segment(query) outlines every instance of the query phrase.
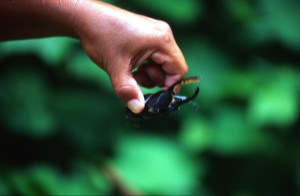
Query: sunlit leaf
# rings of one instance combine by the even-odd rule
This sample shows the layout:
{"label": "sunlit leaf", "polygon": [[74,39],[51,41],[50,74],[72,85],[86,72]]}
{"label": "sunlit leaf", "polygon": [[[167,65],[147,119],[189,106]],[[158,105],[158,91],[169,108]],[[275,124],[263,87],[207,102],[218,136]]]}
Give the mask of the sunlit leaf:
{"label": "sunlit leaf", "polygon": [[291,124],[297,119],[298,115],[298,108],[299,104],[298,91],[296,83],[298,76],[289,69],[281,69],[274,73],[269,73],[274,77],[269,78],[272,80],[267,80],[260,86],[256,88],[258,88],[255,94],[253,95],[249,109],[248,116],[251,122],[257,125],[262,125],[271,124],[279,126],[286,126]]}
{"label": "sunlit leaf", "polygon": [[73,44],[77,42],[76,41],[72,39],[64,38],[46,38],[42,39],[23,40],[17,41],[11,41],[0,43],[0,46],[1,56],[6,56],[12,54],[35,53],[37,54],[48,62],[52,65],[55,66],[57,65],[66,58],[69,51],[73,46]]}
{"label": "sunlit leaf", "polygon": [[209,125],[202,117],[190,116],[184,123],[184,125],[179,136],[179,139],[184,147],[188,150],[192,152],[197,152],[208,149],[210,147],[212,140],[213,133],[210,126]]}
{"label": "sunlit leaf", "polygon": [[276,150],[276,142],[269,136],[263,132],[258,130],[253,126],[246,121],[245,116],[240,110],[233,108],[226,108],[220,108],[216,116],[212,130],[213,134],[212,139],[212,143],[211,147],[215,150],[220,153],[238,155],[258,153],[272,153],[275,148]]}
{"label": "sunlit leaf", "polygon": [[115,163],[120,171],[124,179],[132,185],[136,185],[137,188],[149,194],[177,195],[188,194],[195,188],[197,176],[197,170],[202,169],[200,164],[196,167],[200,167],[197,169],[190,158],[185,155],[172,141],[158,137],[150,136],[140,136],[124,138],[118,142],[117,147],[118,154],[116,158]]}

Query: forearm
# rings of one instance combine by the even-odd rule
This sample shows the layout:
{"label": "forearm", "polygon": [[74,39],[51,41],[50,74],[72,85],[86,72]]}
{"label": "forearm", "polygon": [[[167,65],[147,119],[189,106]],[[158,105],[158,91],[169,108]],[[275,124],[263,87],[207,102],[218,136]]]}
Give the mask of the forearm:
{"label": "forearm", "polygon": [[1,29],[0,34],[0,40],[9,40],[16,39],[35,38],[53,36],[67,36],[76,37],[76,29],[75,25],[74,20],[78,11],[78,6],[75,5],[79,2],[75,0],[5,0],[0,2],[0,25]]}

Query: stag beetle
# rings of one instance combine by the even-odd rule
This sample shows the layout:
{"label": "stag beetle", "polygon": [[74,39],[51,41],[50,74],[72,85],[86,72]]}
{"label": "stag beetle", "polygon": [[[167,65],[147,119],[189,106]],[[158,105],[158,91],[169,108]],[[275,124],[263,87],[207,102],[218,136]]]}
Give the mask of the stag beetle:
{"label": "stag beetle", "polygon": [[195,91],[193,95],[189,97],[178,95],[174,92],[175,87],[180,84],[188,84],[193,82],[197,82],[200,80],[199,77],[191,77],[179,81],[175,83],[170,87],[166,90],[162,90],[153,94],[148,94],[144,95],[145,102],[145,106],[142,112],[138,114],[133,113],[130,109],[126,108],[126,117],[129,119],[137,120],[142,119],[147,119],[158,116],[167,114],[172,111],[178,110],[180,105],[187,103],[193,100],[198,95],[199,91],[199,87],[197,86]]}

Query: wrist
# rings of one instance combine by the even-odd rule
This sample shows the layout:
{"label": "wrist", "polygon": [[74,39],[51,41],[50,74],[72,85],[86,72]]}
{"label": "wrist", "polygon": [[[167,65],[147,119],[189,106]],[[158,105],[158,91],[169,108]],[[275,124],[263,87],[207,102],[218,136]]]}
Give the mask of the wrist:
{"label": "wrist", "polygon": [[64,36],[77,37],[74,29],[73,22],[74,13],[76,10],[76,0],[68,0],[64,1],[52,0],[39,0],[41,1],[33,0],[28,0],[24,1],[16,0],[12,0],[8,1],[1,1],[0,6],[0,24],[4,30],[0,32],[0,40],[26,39],[31,38],[38,38],[52,36]]}
{"label": "wrist", "polygon": [[46,10],[44,15],[43,13],[41,17],[45,17],[45,20],[49,22],[48,26],[49,32],[53,36],[66,36],[76,38],[78,38],[78,35],[77,31],[78,27],[76,22],[80,16],[80,6],[77,5],[82,1],[76,0],[56,1],[48,0],[44,1],[42,10]]}

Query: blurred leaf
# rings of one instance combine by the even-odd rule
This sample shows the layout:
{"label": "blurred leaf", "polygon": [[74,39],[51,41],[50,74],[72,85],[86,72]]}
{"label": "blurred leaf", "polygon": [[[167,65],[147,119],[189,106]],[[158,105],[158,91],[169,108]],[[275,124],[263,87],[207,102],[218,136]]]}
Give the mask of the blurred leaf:
{"label": "blurred leaf", "polygon": [[271,124],[279,126],[287,126],[295,122],[298,117],[298,109],[299,105],[297,81],[299,76],[294,72],[287,68],[282,68],[273,73],[269,73],[268,78],[271,80],[266,80],[264,83],[257,87],[256,93],[252,96],[250,105],[248,113],[248,117],[251,122],[256,125],[263,126],[261,125]]}
{"label": "blurred leaf", "polygon": [[216,114],[216,117],[213,128],[213,137],[212,148],[218,152],[224,154],[234,154],[238,155],[258,153],[273,153],[273,150],[276,150],[276,141],[271,137],[265,133],[261,131],[257,130],[250,124],[248,124],[244,116],[239,109],[232,107],[219,108]]}
{"label": "blurred leaf", "polygon": [[293,49],[299,50],[300,46],[300,23],[299,25],[300,15],[299,11],[300,4],[298,1],[294,0],[280,1],[282,0],[260,0],[257,7],[255,19],[248,23],[248,36],[252,41],[261,43],[268,42],[275,39],[280,41],[285,45]]}
{"label": "blurred leaf", "polygon": [[248,100],[250,96],[251,97],[253,92],[256,91],[257,87],[257,78],[260,78],[264,76],[260,75],[259,75],[255,72],[246,71],[246,72],[233,71],[231,72],[226,74],[222,87],[227,90],[223,93],[228,97],[233,97]]}
{"label": "blurred leaf", "polygon": [[59,65],[67,55],[73,46],[73,44],[77,42],[75,40],[67,38],[46,38],[42,39],[23,40],[15,41],[9,41],[0,43],[1,58],[2,57],[14,54],[35,53],[37,54],[52,65]]}
{"label": "blurred leaf", "polygon": [[300,49],[300,14],[299,10],[300,6],[300,2],[296,0],[288,0],[284,1],[278,0],[260,0],[262,10],[269,26],[270,30],[274,33],[275,36],[282,40],[283,43],[289,45],[287,46],[294,47]]}
{"label": "blurred leaf", "polygon": [[179,139],[184,147],[189,151],[194,153],[196,152],[200,152],[210,147],[211,145],[213,134],[212,136],[213,133],[210,126],[204,118],[205,117],[199,117],[190,115],[184,122],[184,124],[179,136]]}
{"label": "blurred leaf", "polygon": [[168,140],[160,137],[145,135],[141,135],[139,136],[132,136],[121,139],[117,144],[117,151],[118,153],[115,162],[125,180],[131,184],[136,185],[138,189],[140,189],[148,194],[169,195],[186,195],[191,194],[196,187],[198,171],[202,168],[201,164],[196,168],[191,159],[182,152],[175,144]]}
{"label": "blurred leaf", "polygon": [[[116,131],[112,130],[114,127],[120,125],[116,123],[112,123],[111,119],[113,118],[119,119],[115,113],[118,107],[118,104],[111,104],[113,100],[117,102],[117,98],[113,99],[110,97],[114,95],[104,92],[89,89],[79,88],[67,89],[62,89],[56,92],[53,98],[52,110],[55,114],[56,119],[60,122],[60,124],[64,129],[64,133],[68,139],[74,142],[82,151],[89,153],[93,151],[98,150],[99,146],[108,146]],[[124,116],[120,114],[120,118]],[[111,131],[104,131],[108,129]],[[124,110],[120,110],[122,113]]]}
{"label": "blurred leaf", "polygon": [[175,22],[180,25],[185,25],[196,21],[202,13],[202,7],[201,2],[200,2],[196,0],[183,1],[179,0],[163,0],[165,1],[155,0],[150,1],[144,0],[140,0],[138,1],[134,1],[134,3],[139,4],[139,5],[157,13],[159,13],[169,19]]}
{"label": "blurred leaf", "polygon": [[[11,186],[9,187],[12,188],[14,192],[19,193],[23,195],[89,195],[108,194],[108,184],[97,184],[97,187],[93,186],[91,182],[90,176],[86,176],[86,170],[82,171],[78,170],[70,175],[64,175],[60,172],[54,168],[48,166],[42,165],[36,165],[26,170],[21,172],[15,172],[8,176],[8,182]],[[101,175],[96,176],[101,179]],[[99,174],[99,171],[93,170]]]}
{"label": "blurred leaf", "polygon": [[2,99],[2,103],[1,103],[3,110],[0,114],[15,131],[22,134],[27,134],[36,137],[44,137],[52,133],[53,129],[55,126],[55,120],[50,112],[50,109],[48,108],[47,99],[48,94],[47,89],[45,78],[43,78],[41,74],[32,70],[17,70],[7,74],[5,77],[1,78],[2,82],[2,96],[0,96]]}
{"label": "blurred leaf", "polygon": [[222,51],[219,51],[217,47],[210,42],[194,37],[190,37],[189,39],[185,39],[184,43],[183,51],[187,60],[189,67],[189,76],[198,76],[202,78],[200,83],[201,89],[201,94],[206,96],[202,96],[201,99],[205,102],[210,103],[222,98],[227,89],[224,88],[221,84],[223,84],[227,78],[228,69],[232,63],[230,59],[224,55]]}
{"label": "blurred leaf", "polygon": [[100,68],[94,63],[91,60],[83,51],[79,51],[73,56],[69,60],[66,69],[69,74],[81,79],[83,81],[91,81],[96,84],[100,86],[106,90],[113,92],[113,89],[111,85],[110,80],[107,74]]}
{"label": "blurred leaf", "polygon": [[253,7],[249,1],[245,0],[230,0],[225,2],[227,7],[232,15],[239,21],[242,22],[246,23],[253,19],[255,16],[255,11],[253,8]]}
{"label": "blurred leaf", "polygon": [[0,179],[0,195],[11,195],[9,189],[5,183],[4,183],[2,179]]}
{"label": "blurred leaf", "polygon": [[[86,169],[88,170],[86,174],[88,175],[87,177],[90,182],[91,186],[92,186],[97,190],[98,194],[105,194],[110,193],[112,188],[110,183],[107,180],[103,174],[101,173],[100,172],[99,168],[90,166]],[[82,172],[85,173],[85,172],[86,171]]]}

